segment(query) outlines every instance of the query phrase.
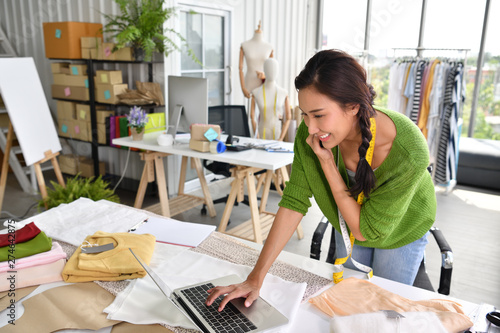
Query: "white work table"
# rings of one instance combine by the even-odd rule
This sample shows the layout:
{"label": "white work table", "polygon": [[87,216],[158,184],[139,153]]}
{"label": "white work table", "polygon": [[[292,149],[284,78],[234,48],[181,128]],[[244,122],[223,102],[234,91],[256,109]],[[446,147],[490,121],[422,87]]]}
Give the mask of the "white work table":
{"label": "white work table", "polygon": [[[28,219],[26,221],[34,222],[52,238],[76,244],[83,241],[87,235],[99,230],[104,230],[102,220],[108,220],[118,213],[125,213],[121,215],[132,217],[127,221],[108,226],[106,232],[125,232],[136,222],[140,222],[145,216],[156,216],[149,212],[105,201],[93,202],[87,199],[80,199],[70,205],[63,205]],[[469,302],[452,298],[436,293],[384,279],[375,276],[370,280],[376,285],[394,293],[412,300],[436,299],[436,298],[452,300],[461,304],[466,314],[471,313],[478,305]],[[304,302],[299,305],[299,310],[293,321],[289,332],[329,332],[329,324],[330,318],[321,312],[308,302]],[[332,265],[330,264],[287,252],[282,252],[278,259],[290,265],[328,279],[332,277]],[[155,250],[156,262],[165,263],[184,251],[188,251],[187,247],[161,243],[157,242]],[[87,213],[90,208],[96,211],[101,211],[104,216],[91,220],[86,219]],[[244,243],[237,247],[248,246],[259,251],[263,245],[238,239],[237,242]],[[345,278],[351,277],[364,278],[364,273],[346,269],[344,274]],[[41,286],[36,290],[32,294],[54,287],[65,285],[61,282]],[[4,309],[0,314],[0,327],[6,325],[8,318]],[[66,213],[68,210],[75,213],[69,220]],[[107,328],[97,331],[101,333],[110,332],[111,328]],[[73,234],[78,234],[82,240],[75,238]],[[221,240],[221,252],[225,243]],[[333,286],[332,282],[323,289]],[[85,225],[81,223],[84,219],[87,223]],[[18,308],[22,302],[18,301]],[[67,230],[71,230],[71,236]],[[60,228],[67,225],[67,228]]]}
{"label": "white work table", "polygon": [[[133,141],[131,137],[113,139],[113,144],[117,145],[145,150],[142,157],[145,161],[144,169],[134,207],[141,209],[147,183],[154,181],[154,170],[156,170],[162,216],[169,217],[186,210],[196,207],[202,203],[206,204],[210,216],[214,217],[216,213],[202,168],[200,159],[216,161],[230,164],[235,166],[232,170],[232,175],[234,179],[218,230],[220,232],[227,233],[262,244],[270,230],[275,214],[265,211],[271,183],[275,171],[279,170],[283,183],[288,180],[288,173],[285,167],[293,162],[293,152],[271,152],[261,149],[251,149],[243,151],[228,151],[218,154],[196,151],[189,148],[189,138],[182,138],[170,146],[159,146],[156,139],[162,132],[145,133],[143,141]],[[162,159],[169,155],[175,155],[182,156],[182,162],[178,193],[177,197],[169,200],[166,185]],[[251,219],[230,230],[226,230],[227,226],[235,201],[239,202],[243,201],[243,187],[246,181]],[[196,170],[204,196],[202,198],[183,193],[188,158],[191,158]],[[272,144],[293,151],[293,143],[248,138],[240,137],[240,144],[252,143],[257,145]],[[258,204],[255,173],[262,170],[266,170],[260,204]],[[300,224],[296,231],[300,240],[303,236],[302,228]],[[225,135],[221,140],[225,142]]]}

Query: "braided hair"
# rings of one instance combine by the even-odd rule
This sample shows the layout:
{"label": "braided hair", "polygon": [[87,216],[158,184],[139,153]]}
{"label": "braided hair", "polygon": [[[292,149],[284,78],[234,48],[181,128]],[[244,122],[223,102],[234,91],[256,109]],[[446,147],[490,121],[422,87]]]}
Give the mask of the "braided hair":
{"label": "braided hair", "polygon": [[355,185],[349,189],[351,197],[357,197],[362,191],[368,199],[370,191],[374,188],[376,179],[373,171],[366,158],[367,151],[372,138],[372,134],[370,130],[370,118],[375,115],[375,111],[373,107],[373,102],[376,94],[372,86],[367,83],[366,71],[353,57],[342,51],[332,49],[318,52],[308,61],[304,68],[295,79],[295,87],[298,90],[308,87],[314,87],[317,91],[338,103],[345,111],[348,106],[359,104],[359,110],[357,114],[359,126],[361,132],[362,142],[358,149],[359,159],[355,176]]}

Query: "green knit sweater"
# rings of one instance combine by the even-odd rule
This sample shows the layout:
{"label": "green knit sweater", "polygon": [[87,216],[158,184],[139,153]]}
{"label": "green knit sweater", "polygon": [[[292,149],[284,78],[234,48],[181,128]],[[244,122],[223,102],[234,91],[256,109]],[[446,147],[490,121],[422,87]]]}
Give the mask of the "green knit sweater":
{"label": "green knit sweater", "polygon": [[[377,107],[375,108],[390,117],[396,126],[397,134],[389,154],[381,165],[375,170],[376,186],[371,192],[369,199],[365,199],[360,211],[360,230],[366,241],[356,240],[356,244],[367,247],[390,249],[406,245],[422,237],[432,226],[436,213],[436,198],[433,183],[427,168],[429,164],[429,154],[426,140],[417,126],[406,116],[396,112]],[[306,142],[309,130],[303,121],[297,131],[294,146],[294,158],[290,180],[286,186],[279,206],[291,209],[305,215],[311,205],[310,199],[313,195],[322,212],[332,225],[340,232],[337,207],[332,193],[317,156]],[[344,180],[349,188],[347,172],[340,153],[338,167]],[[336,157],[338,147],[333,147],[332,152]]]}

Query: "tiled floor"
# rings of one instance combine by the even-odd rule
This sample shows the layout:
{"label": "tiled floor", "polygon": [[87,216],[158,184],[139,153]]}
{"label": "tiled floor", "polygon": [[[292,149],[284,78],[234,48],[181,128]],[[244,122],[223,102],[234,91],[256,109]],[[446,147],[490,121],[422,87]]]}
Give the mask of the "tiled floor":
{"label": "tiled floor", "polygon": [[[500,249],[498,241],[500,237],[500,192],[489,191],[461,186],[457,186],[449,195],[439,187],[436,191],[438,206],[436,224],[443,232],[453,250],[454,264],[451,291],[451,296],[477,303],[488,303],[500,308]],[[2,218],[13,216],[31,216],[37,213],[36,203],[39,197],[22,192],[14,176],[10,174],[8,178],[6,193],[3,205]],[[309,256],[312,235],[322,215],[313,200],[313,205],[302,222],[305,236],[301,241],[294,235],[286,246],[284,250],[305,256]],[[180,220],[207,224],[218,225],[224,209],[224,204],[216,204],[217,217],[213,218],[200,213],[201,206],[173,217]],[[440,271],[441,257],[437,246],[430,240],[427,252],[427,265],[428,273],[435,287],[438,285]],[[229,227],[235,226],[251,217],[247,206],[241,204],[234,207]],[[224,196],[229,192],[230,178],[210,183],[210,191],[214,199]],[[130,191],[116,190],[123,204],[133,205],[135,193]],[[279,197],[276,191],[271,191],[267,207],[269,212],[277,212]],[[157,203],[159,198],[153,196],[145,196],[144,207]],[[329,239],[329,232],[327,232],[322,247],[322,255],[326,256]],[[46,180],[54,178],[50,171],[45,171]],[[201,191],[192,193],[201,195]]]}

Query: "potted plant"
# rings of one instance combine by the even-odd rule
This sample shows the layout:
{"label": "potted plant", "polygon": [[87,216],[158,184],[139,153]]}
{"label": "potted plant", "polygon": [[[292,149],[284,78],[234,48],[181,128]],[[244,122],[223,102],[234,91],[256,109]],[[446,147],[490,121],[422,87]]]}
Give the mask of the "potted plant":
{"label": "potted plant", "polygon": [[132,136],[134,141],[138,141],[142,140],[144,132],[145,127],[149,120],[149,118],[146,113],[142,108],[137,106],[133,106],[130,110],[128,117],[127,115],[128,123],[129,128],[130,126]]}
{"label": "potted plant", "polygon": [[[170,38],[164,34],[168,32],[178,36],[183,43],[185,40],[179,33],[172,29],[164,27],[164,23],[175,14],[175,8],[165,8],[165,0],[114,0],[119,6],[121,14],[115,16],[103,14],[108,21],[103,28],[103,33],[110,33],[115,40],[116,45],[113,51],[115,51],[126,46],[131,46],[134,54],[135,60],[140,61],[150,61],[155,51],[163,53],[167,56],[174,50],[181,50],[179,46]],[[188,52],[194,60],[197,60],[192,50],[188,48]]]}
{"label": "potted plant", "polygon": [[65,187],[56,182],[52,181],[51,182],[53,188],[47,188],[47,196],[45,199],[41,199],[38,203],[38,208],[41,209],[47,202],[47,209],[56,207],[63,203],[70,203],[81,197],[85,197],[95,201],[103,199],[110,201],[120,203],[119,197],[115,194],[113,190],[109,188],[109,183],[103,180],[101,176],[97,177],[85,178],[79,177],[78,173],[74,178],[70,178],[67,182]]}

